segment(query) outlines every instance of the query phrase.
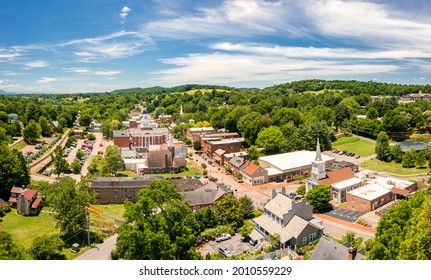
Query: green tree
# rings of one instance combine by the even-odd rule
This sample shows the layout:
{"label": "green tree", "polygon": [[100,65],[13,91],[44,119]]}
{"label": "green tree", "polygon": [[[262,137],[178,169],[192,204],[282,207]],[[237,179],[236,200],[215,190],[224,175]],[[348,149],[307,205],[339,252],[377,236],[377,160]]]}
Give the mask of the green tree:
{"label": "green tree", "polygon": [[375,151],[377,155],[377,159],[388,162],[391,160],[391,153],[389,143],[389,139],[388,135],[384,132],[380,132],[377,137]]}
{"label": "green tree", "polygon": [[342,237],[342,239],[341,239],[343,243],[347,242],[351,245],[349,246],[354,246],[358,248],[359,247],[362,245],[363,239],[362,237],[356,237],[356,233],[352,231],[347,231]]}
{"label": "green tree", "polygon": [[90,126],[92,120],[92,116],[91,118],[90,114],[84,113],[79,117],[79,123],[81,126],[88,127]]}
{"label": "green tree", "polygon": [[276,126],[270,126],[272,127],[265,128],[260,131],[257,138],[256,143],[258,145],[263,147],[269,151],[274,152],[278,152],[285,142],[286,141],[280,128]]}
{"label": "green tree", "polygon": [[51,157],[53,164],[54,167],[53,172],[55,175],[56,173],[58,178],[60,175],[69,171],[69,165],[64,157],[63,156],[64,150],[60,145],[56,147],[54,151],[51,155]]}
{"label": "green tree", "polygon": [[85,153],[80,149],[78,149],[76,155],[77,158],[80,159],[84,157],[85,155]]}
{"label": "green tree", "polygon": [[281,244],[280,245],[280,240],[281,240],[280,236],[277,232],[276,234],[270,234],[269,237],[269,243],[271,244],[272,248],[277,249],[279,249]]}
{"label": "green tree", "polygon": [[125,164],[123,158],[122,160],[120,149],[115,145],[108,145],[110,146],[106,147],[105,155],[107,166],[108,164],[109,171],[111,174],[115,174],[119,171],[125,169]]}
{"label": "green tree", "polygon": [[75,160],[75,161],[72,162],[70,166],[71,169],[74,174],[78,174],[80,173],[82,168],[81,167],[81,166],[79,162]]}
{"label": "green tree", "polygon": [[197,221],[200,225],[200,232],[204,231],[203,230],[216,227],[217,223],[216,218],[215,220],[214,214],[211,208],[209,207],[199,209],[195,214],[195,217]]}
{"label": "green tree", "polygon": [[235,174],[236,179],[238,180],[242,180],[243,178],[243,177],[242,173],[239,172]]}
{"label": "green tree", "polygon": [[150,181],[147,188],[142,189],[138,194],[138,201],[134,204],[128,201],[125,204],[126,211],[124,215],[126,222],[121,225],[119,229],[119,235],[117,241],[117,251],[120,257],[125,259],[158,260],[187,259],[195,259],[197,255],[193,253],[192,249],[196,239],[193,233],[193,229],[186,223],[193,214],[189,207],[182,202],[182,197],[174,185],[164,180],[158,181]]}
{"label": "green tree", "polygon": [[415,165],[415,160],[412,152],[410,151],[406,151],[402,159],[402,165],[404,168],[408,168],[416,166]]}
{"label": "green tree", "polygon": [[12,235],[4,231],[0,231],[0,260],[18,260],[25,259],[25,256],[23,252],[24,250],[14,243],[12,239]]}
{"label": "green tree", "polygon": [[7,144],[11,143],[12,137],[9,135],[7,135],[6,130],[2,127],[0,127],[0,145],[4,144],[8,145]]}
{"label": "green tree", "polygon": [[252,112],[248,114],[241,117],[238,121],[237,127],[241,134],[244,138],[246,143],[249,145],[253,145],[255,142],[262,127],[261,121],[262,115],[256,112]]}
{"label": "green tree", "polygon": [[242,227],[238,229],[238,233],[242,236],[244,240],[248,239],[248,238],[254,227],[253,228],[253,224],[247,223],[245,223]]}
{"label": "green tree", "polygon": [[350,117],[350,111],[346,104],[339,104],[334,108],[335,116],[334,124],[337,128],[342,124],[344,120],[348,120]]}
{"label": "green tree", "polygon": [[193,143],[193,147],[195,151],[198,151],[202,149],[202,146],[200,141],[194,141]]}
{"label": "green tree", "polygon": [[377,119],[379,117],[378,112],[375,108],[371,107],[367,112],[367,118],[372,119]]}
{"label": "green tree", "polygon": [[230,227],[235,230],[236,230],[242,226],[244,221],[243,216],[243,211],[240,203],[234,196],[229,194],[225,196],[220,200],[214,203],[213,210],[215,218],[217,221],[218,225],[225,225]]}
{"label": "green tree", "polygon": [[424,167],[426,163],[426,161],[425,152],[421,150],[417,153],[415,161],[415,165],[419,167],[420,168]]}
{"label": "green tree", "polygon": [[301,185],[297,188],[296,193],[299,195],[305,195],[306,191],[306,187],[303,183],[303,185]]}
{"label": "green tree", "polygon": [[315,185],[311,190],[306,193],[306,196],[307,202],[311,204],[314,208],[319,209],[323,208],[328,205],[329,201],[331,200],[331,196],[330,187],[326,185]]}
{"label": "green tree", "polygon": [[391,156],[393,160],[397,163],[401,163],[402,162],[403,154],[400,143],[395,145],[391,147]]}
{"label": "green tree", "polygon": [[62,254],[62,250],[65,245],[64,241],[57,235],[43,235],[37,237],[33,240],[32,244],[29,250],[31,257],[36,260],[66,260],[66,255]]}
{"label": "green tree", "polygon": [[253,160],[257,160],[261,155],[261,153],[255,145],[251,145],[247,150],[247,152],[249,155],[252,161]]}
{"label": "green tree", "polygon": [[250,197],[246,196],[242,196],[239,200],[242,210],[243,214],[243,218],[246,219],[251,215],[254,211],[255,210],[253,201]]}
{"label": "green tree", "polygon": [[41,129],[40,125],[33,120],[30,120],[30,121],[23,130],[22,132],[23,134],[24,140],[31,143],[32,142],[35,140],[39,139],[41,135]]}
{"label": "green tree", "polygon": [[62,235],[66,235],[73,234],[86,229],[87,225],[86,218],[87,214],[87,207],[94,202],[94,197],[90,193],[88,184],[84,179],[78,183],[73,179],[69,177],[61,178],[53,184],[51,189],[47,198],[48,202],[54,210],[54,218],[56,219],[57,225],[60,229]]}
{"label": "green tree", "polygon": [[8,194],[12,186],[27,186],[30,182],[30,173],[29,168],[23,156],[22,152],[14,149],[10,149],[5,145],[0,145],[0,194]]}
{"label": "green tree", "polygon": [[42,136],[50,136],[52,132],[52,128],[50,123],[46,117],[42,116],[40,116],[39,121],[39,125],[41,129],[41,132]]}

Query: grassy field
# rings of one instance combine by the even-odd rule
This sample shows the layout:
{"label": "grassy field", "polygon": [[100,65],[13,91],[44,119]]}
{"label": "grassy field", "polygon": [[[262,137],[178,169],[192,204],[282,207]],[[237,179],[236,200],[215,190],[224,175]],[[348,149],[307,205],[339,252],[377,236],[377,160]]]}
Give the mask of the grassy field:
{"label": "grassy field", "polygon": [[194,167],[193,163],[189,162],[187,162],[186,165],[189,170],[177,173],[172,173],[174,174],[169,173],[155,174],[147,174],[144,176],[163,176],[166,178],[176,177],[181,176],[187,176],[202,175],[202,173],[198,168]]}
{"label": "grassy field", "polygon": [[337,141],[336,141],[332,143],[332,147],[339,150],[345,150],[349,152],[352,152],[359,155],[363,157],[369,156],[375,153],[375,143],[374,143],[370,141],[363,140],[353,136],[345,136],[338,138]]}
{"label": "grassy field", "polygon": [[94,207],[103,211],[103,213],[117,218],[122,219],[124,214],[125,210],[124,204],[113,204],[109,205],[94,205]]}
{"label": "grassy field", "polygon": [[16,209],[12,209],[11,213],[7,213],[5,217],[3,217],[3,221],[1,224],[6,232],[10,233],[13,237],[13,241],[25,248],[29,248],[35,238],[44,234],[52,234],[59,233],[59,229],[55,228],[56,223],[52,215],[42,212],[36,217],[27,217],[17,214]]}
{"label": "grassy field", "polygon": [[136,177],[140,176],[135,172],[131,171],[121,171],[116,174],[120,177]]}
{"label": "grassy field", "polygon": [[421,175],[427,175],[430,171],[429,167],[423,168],[403,168],[402,165],[394,162],[389,162],[389,163],[378,160],[374,158],[361,163],[358,166],[368,169],[379,172],[386,172],[396,176],[415,177]]}
{"label": "grassy field", "polygon": [[22,140],[18,142],[12,146],[11,145],[11,149],[21,150],[22,149],[27,146],[27,143],[23,140]]}

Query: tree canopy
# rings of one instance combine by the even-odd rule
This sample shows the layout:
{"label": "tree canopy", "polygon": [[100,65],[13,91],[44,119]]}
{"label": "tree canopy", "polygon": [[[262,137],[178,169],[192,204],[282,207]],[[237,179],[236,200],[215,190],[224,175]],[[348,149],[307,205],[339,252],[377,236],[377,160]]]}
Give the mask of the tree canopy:
{"label": "tree canopy", "polygon": [[315,185],[311,190],[306,193],[307,202],[317,209],[321,209],[328,205],[329,201],[331,200],[331,196],[330,187],[326,185]]}

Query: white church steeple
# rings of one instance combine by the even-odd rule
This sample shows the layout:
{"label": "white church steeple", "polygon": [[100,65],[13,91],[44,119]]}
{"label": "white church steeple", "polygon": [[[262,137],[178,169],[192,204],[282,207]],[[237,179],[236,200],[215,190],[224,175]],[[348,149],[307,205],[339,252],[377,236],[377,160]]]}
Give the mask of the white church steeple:
{"label": "white church steeple", "polygon": [[317,141],[316,152],[316,156],[314,161],[312,161],[312,172],[311,170],[312,176],[313,176],[317,179],[322,179],[326,178],[325,163],[322,159],[321,153],[320,142],[318,137]]}
{"label": "white church steeple", "polygon": [[180,110],[180,116],[184,115],[183,108],[182,109],[182,105],[181,103]]}

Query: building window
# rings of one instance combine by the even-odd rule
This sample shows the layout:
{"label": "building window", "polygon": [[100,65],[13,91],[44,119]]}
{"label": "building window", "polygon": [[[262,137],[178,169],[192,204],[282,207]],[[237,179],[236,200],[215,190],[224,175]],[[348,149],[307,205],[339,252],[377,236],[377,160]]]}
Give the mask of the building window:
{"label": "building window", "polygon": [[303,244],[304,246],[307,242],[307,238],[305,235],[303,238]]}
{"label": "building window", "polygon": [[366,203],[364,201],[362,204],[363,207],[366,207]]}
{"label": "building window", "polygon": [[352,203],[356,202],[355,201],[353,197],[352,199]]}

